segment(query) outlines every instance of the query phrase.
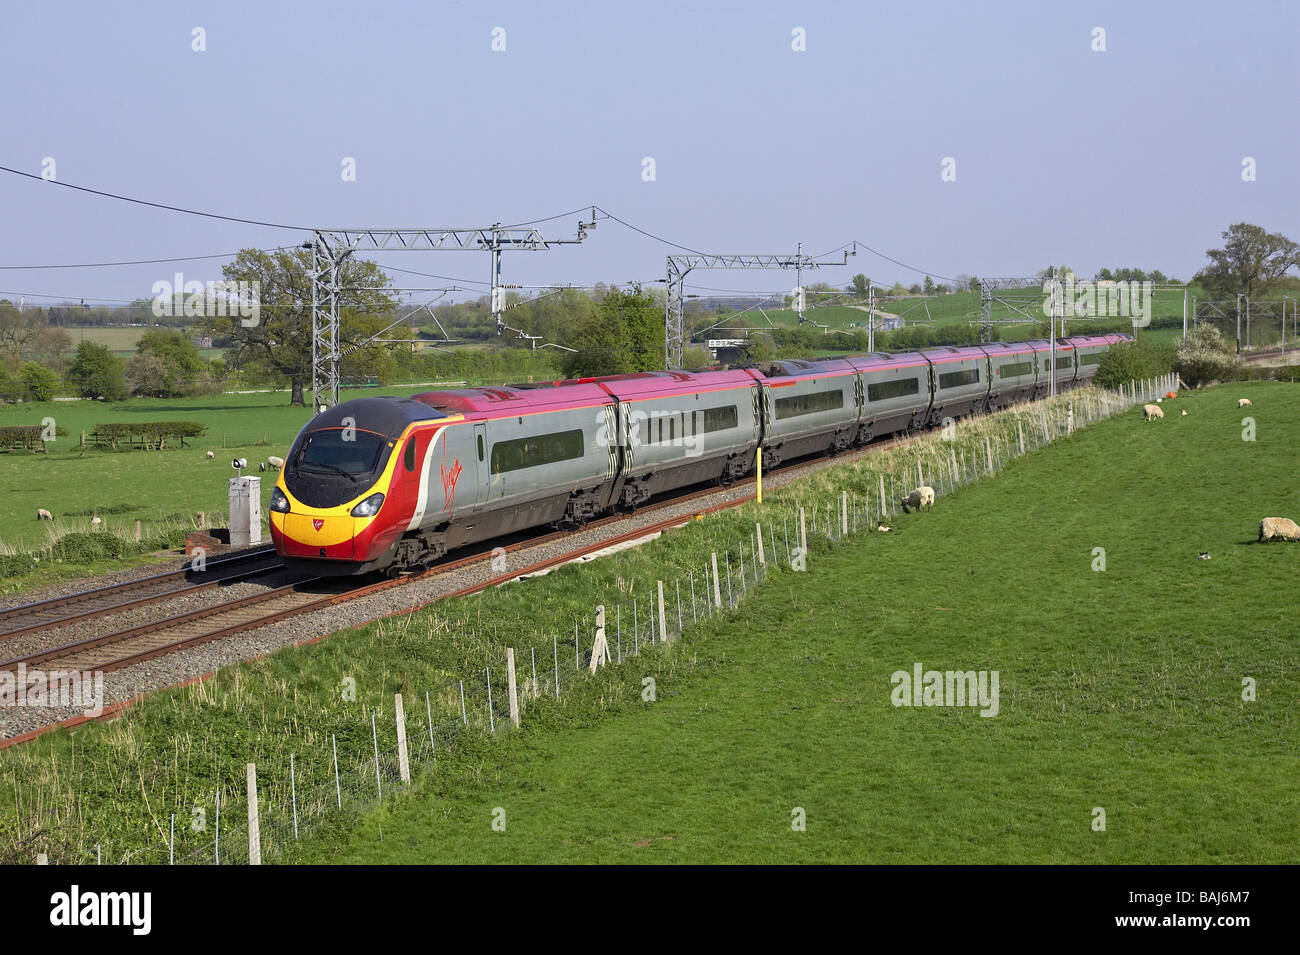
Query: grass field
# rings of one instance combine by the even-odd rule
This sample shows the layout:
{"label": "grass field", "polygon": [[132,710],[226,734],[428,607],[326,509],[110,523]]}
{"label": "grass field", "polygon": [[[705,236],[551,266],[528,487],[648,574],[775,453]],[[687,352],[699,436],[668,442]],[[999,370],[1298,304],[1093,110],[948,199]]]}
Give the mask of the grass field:
{"label": "grass field", "polygon": [[[1293,833],[1300,805],[1294,588],[1300,545],[1252,543],[1260,516],[1300,513],[1294,479],[1300,407],[1291,384],[1251,383],[1194,393],[1167,404],[1167,419],[1147,424],[1135,409],[1009,463],[1002,473],[942,496],[933,513],[896,518],[891,535],[863,534],[837,549],[813,532],[809,573],[776,572],[732,615],[691,626],[672,647],[575,682],[562,699],[530,702],[519,733],[467,732],[401,795],[386,787],[383,809],[331,813],[291,857],[315,861],[1059,861],[1094,862],[1299,861]],[[634,596],[744,538],[756,518],[775,522],[774,542],[792,505],[874,493],[880,473],[900,481],[949,447],[934,437],[825,470],[742,508],[713,515],[641,548],[335,636],[328,641],[225,670],[207,684],[156,694],[120,719],[0,752],[0,859],[52,844],[52,861],[74,861],[103,844],[106,859],[166,860],[166,814],[184,819],[223,790],[223,815],[238,821],[244,762],[256,759],[268,816],[287,799],[289,754],[297,753],[298,792],[334,798],[328,764],[332,734],[348,761],[367,756],[375,713],[386,753],[393,744],[392,693],[417,701],[432,687],[435,723],[460,714],[454,696],[438,689],[501,661],[504,645],[545,656],[594,602],[629,604]],[[892,707],[891,674],[919,663],[925,668],[999,671],[999,715],[985,719],[970,709]],[[1017,435],[1017,411],[959,427],[955,444],[968,461],[987,425]],[[1244,442],[1237,396],[1252,397],[1257,440]],[[642,677],[657,678],[658,703],[641,702]],[[807,811],[807,832],[790,831],[793,808]],[[1242,701],[1243,678],[1257,680],[1257,702]],[[1107,832],[1091,830],[1094,807],[1106,809]],[[494,808],[506,809],[507,832],[490,828]],[[211,839],[185,830],[180,852]],[[356,701],[339,696],[346,678],[355,680]],[[1106,548],[1106,570],[1093,571],[1097,547]]]}
{"label": "grass field", "polygon": [[[18,550],[28,543],[45,544],[50,524],[36,521],[37,508],[46,508],[55,514],[54,530],[80,529],[96,509],[102,509],[104,522],[133,527],[137,518],[149,524],[173,515],[204,510],[222,527],[227,505],[227,479],[234,476],[229,460],[237,455],[248,459],[253,469],[269,455],[283,456],[309,415],[308,409],[289,406],[287,392],[170,399],[132,399],[122,402],[60,401],[0,406],[0,425],[39,425],[47,415],[69,433],[48,444],[48,454],[0,453],[0,486],[6,494],[6,506],[0,510],[0,542]],[[208,425],[208,432],[185,448],[155,452],[80,450],[80,432],[91,432],[97,423],[188,419]],[[344,398],[378,394],[409,394],[417,388],[397,386],[389,389],[365,389],[344,393]],[[275,475],[261,474],[264,515]],[[205,457],[213,449],[215,459]]]}
{"label": "grass field", "polygon": [[[920,324],[940,326],[978,321],[980,317],[980,294],[976,292],[960,292],[926,298],[915,296],[882,303],[879,307],[882,312],[900,316],[907,325]],[[815,296],[809,302],[815,306],[817,301],[824,300],[831,304],[811,308],[805,313],[805,317],[834,329],[849,329],[855,326],[865,327],[867,311],[844,304],[833,296]],[[1154,293],[1152,305],[1152,319],[1182,317],[1183,292],[1165,290]],[[1041,306],[1043,296],[1038,289],[1007,290],[1001,295],[1015,301],[1028,303],[1020,306],[1036,317],[1047,320]],[[791,309],[764,309],[765,313],[776,325],[797,326],[797,314]],[[1027,323],[1023,326],[1004,326],[1002,334],[1022,338],[1039,337],[1044,333],[1037,326]],[[995,303],[992,318],[999,319],[1019,317],[1006,306]],[[750,325],[759,326],[766,324],[758,310],[751,310],[744,315]],[[1084,332],[1088,322],[1077,322],[1075,330]],[[1201,291],[1194,286],[1189,293],[1195,295]]]}
{"label": "grass field", "polygon": [[[1294,385],[1267,384],[1220,388],[1168,404],[1190,412],[1147,425],[1135,411],[1012,464],[1003,475],[945,497],[932,514],[898,519],[892,536],[816,557],[806,578],[782,573],[731,619],[690,632],[676,649],[700,665],[660,683],[659,701],[518,740],[464,765],[455,762],[419,781],[411,796],[372,814],[359,832],[337,832],[305,853],[314,862],[856,862],[1296,863],[1300,856],[1294,834],[1300,809],[1300,722],[1294,591],[1300,545],[1253,543],[1260,516],[1300,513],[1295,481],[1300,410]],[[890,704],[891,673],[918,662],[927,669],[998,670],[1001,677],[1001,712],[988,720],[969,709],[896,708]],[[1253,397],[1258,440],[1242,441],[1238,393]],[[795,806],[807,814],[807,832],[791,831]],[[1257,681],[1258,701],[1242,701],[1246,677]],[[496,807],[506,811],[506,832],[490,828]],[[1093,831],[1094,808],[1106,810],[1106,831]],[[1096,546],[1106,549],[1106,570],[1093,571]],[[653,663],[625,674],[634,687]]]}

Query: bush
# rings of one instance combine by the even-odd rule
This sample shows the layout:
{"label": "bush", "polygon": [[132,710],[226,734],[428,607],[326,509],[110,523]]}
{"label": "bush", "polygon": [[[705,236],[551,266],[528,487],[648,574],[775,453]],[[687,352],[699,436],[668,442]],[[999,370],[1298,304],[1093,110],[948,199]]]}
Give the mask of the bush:
{"label": "bush", "polygon": [[39,566],[39,560],[33,554],[22,553],[11,555],[0,555],[0,578],[9,578],[33,571]]}
{"label": "bush", "polygon": [[1096,385],[1107,388],[1117,388],[1132,381],[1157,377],[1173,370],[1176,362],[1176,350],[1172,343],[1163,343],[1146,340],[1120,344],[1109,349],[1103,356],[1099,364],[1095,379]]}
{"label": "bush", "polygon": [[45,402],[52,400],[57,393],[60,382],[58,374],[52,370],[38,363],[29,361],[23,364],[20,375],[24,388],[26,400]]}
{"label": "bush", "polygon": [[140,438],[143,446],[148,449],[163,449],[169,440],[174,440],[177,446],[182,444],[184,438],[200,436],[206,432],[207,426],[197,422],[184,421],[156,422],[102,423],[95,424],[93,435],[97,444],[107,445],[115,451],[122,440],[134,445],[134,438]]}
{"label": "bush", "polygon": [[129,551],[128,541],[103,531],[86,533],[78,532],[65,535],[56,542],[51,549],[51,558],[78,563],[85,563],[100,559],[121,557]]}
{"label": "bush", "polygon": [[1198,387],[1207,382],[1215,380],[1229,380],[1238,376],[1240,366],[1234,351],[1234,345],[1225,341],[1217,327],[1204,323],[1192,329],[1177,349],[1177,368],[1184,382],[1191,387]]}

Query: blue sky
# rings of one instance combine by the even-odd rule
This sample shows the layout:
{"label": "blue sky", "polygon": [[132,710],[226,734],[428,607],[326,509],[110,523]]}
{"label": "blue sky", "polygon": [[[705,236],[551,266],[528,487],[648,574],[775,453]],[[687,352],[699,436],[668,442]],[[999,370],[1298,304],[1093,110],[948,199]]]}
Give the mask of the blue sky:
{"label": "blue sky", "polygon": [[[827,251],[853,239],[933,274],[1022,275],[1061,261],[1088,275],[1101,266],[1139,265],[1188,279],[1228,225],[1245,219],[1300,240],[1299,5],[1292,3],[738,3],[426,2],[316,3],[10,4],[0,38],[0,164],[37,174],[51,156],[60,181],[228,215],[307,226],[476,226],[536,219],[594,203],[651,233],[709,252]],[[254,227],[142,208],[0,173],[0,266],[200,255],[302,242],[307,233]],[[505,281],[523,284],[662,279],[665,245],[604,221],[582,246],[506,256]],[[218,277],[219,261],[117,268],[0,272],[0,291],[105,299],[147,297],[158,279]],[[385,254],[381,263],[485,283],[489,265],[483,253]],[[879,281],[922,277],[865,252],[814,277],[840,285],[859,270]],[[695,273],[698,286],[778,291],[794,284],[783,272]],[[569,215],[543,231],[568,237],[578,217]],[[956,159],[956,182],[940,180],[943,157]],[[1257,181],[1242,182],[1242,158],[1255,158]],[[1106,29],[1106,52],[1091,51],[1093,28]],[[356,159],[356,182],[341,179],[343,157]],[[206,52],[192,50],[193,28],[206,31]],[[491,50],[495,27],[505,29],[505,52]],[[655,181],[643,181],[643,157],[655,159]],[[792,50],[793,29],[806,32],[806,51]]]}

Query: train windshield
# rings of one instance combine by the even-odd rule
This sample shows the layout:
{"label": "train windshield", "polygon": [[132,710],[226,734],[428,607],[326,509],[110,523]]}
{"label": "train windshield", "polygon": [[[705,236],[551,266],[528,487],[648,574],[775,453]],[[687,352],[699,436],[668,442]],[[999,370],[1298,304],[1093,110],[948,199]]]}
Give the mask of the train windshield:
{"label": "train windshield", "polygon": [[385,464],[390,447],[385,436],[353,428],[328,428],[306,433],[292,452],[285,471],[285,483],[290,493],[310,507],[335,507],[355,498],[368,488]]}
{"label": "train windshield", "polygon": [[387,442],[379,435],[354,429],[331,429],[308,433],[296,462],[298,468],[339,472],[352,476],[368,476],[377,469]]}

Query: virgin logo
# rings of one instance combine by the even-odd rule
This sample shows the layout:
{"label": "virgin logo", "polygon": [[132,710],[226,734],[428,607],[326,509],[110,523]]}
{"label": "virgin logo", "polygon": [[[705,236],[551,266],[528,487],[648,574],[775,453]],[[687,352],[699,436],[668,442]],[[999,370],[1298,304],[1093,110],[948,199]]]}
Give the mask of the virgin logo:
{"label": "virgin logo", "polygon": [[324,523],[324,519],[312,519],[313,526],[316,531],[320,531],[323,527]]}
{"label": "virgin logo", "polygon": [[444,460],[440,467],[441,479],[444,490],[444,511],[450,511],[453,507],[456,485],[463,468],[458,458],[455,458],[452,466],[449,470]]}

